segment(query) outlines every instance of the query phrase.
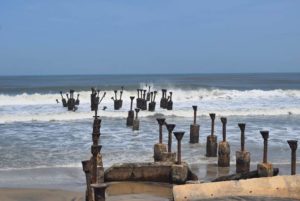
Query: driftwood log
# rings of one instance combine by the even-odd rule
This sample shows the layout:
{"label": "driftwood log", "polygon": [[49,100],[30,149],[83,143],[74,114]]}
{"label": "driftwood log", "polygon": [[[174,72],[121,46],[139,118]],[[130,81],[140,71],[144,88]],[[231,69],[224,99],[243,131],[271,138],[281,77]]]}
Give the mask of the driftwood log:
{"label": "driftwood log", "polygon": [[[214,182],[226,181],[235,180],[246,179],[255,178],[259,178],[258,172],[256,169],[255,171],[251,171],[246,173],[240,173],[229,175],[219,177],[211,181]],[[273,168],[273,176],[277,176],[279,172],[279,168]]]}

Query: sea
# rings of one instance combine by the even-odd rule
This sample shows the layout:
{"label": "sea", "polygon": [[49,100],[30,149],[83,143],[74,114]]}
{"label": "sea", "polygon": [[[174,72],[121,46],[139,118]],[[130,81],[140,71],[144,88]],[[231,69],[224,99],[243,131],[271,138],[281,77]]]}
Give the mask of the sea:
{"label": "sea", "polygon": [[[208,113],[216,113],[215,130],[219,142],[222,140],[222,125],[219,117],[227,117],[227,140],[230,144],[231,152],[231,167],[228,173],[235,173],[235,152],[240,150],[240,130],[237,123],[246,123],[245,134],[246,138],[245,147],[251,154],[251,168],[255,169],[257,164],[263,160],[263,141],[260,131],[265,129],[270,132],[268,144],[268,161],[279,167],[284,167],[279,174],[290,174],[291,151],[286,140],[300,140],[300,73],[268,73],[258,74],[178,74],[128,75],[62,75],[40,76],[0,76],[0,187],[38,187],[61,186],[65,188],[73,185],[83,189],[85,180],[80,161],[91,158],[90,148],[92,143],[92,126],[94,113],[90,108],[91,86],[100,90],[100,96],[106,91],[106,95],[100,104],[98,114],[102,120],[100,141],[104,167],[107,168],[116,163],[133,162],[153,162],[153,145],[158,142],[158,124],[155,118],[162,117],[166,118],[166,122],[176,124],[174,131],[185,131],[182,143],[182,160],[187,162],[201,179],[208,180],[219,175],[216,165],[217,158],[207,158],[205,154],[206,138],[211,132],[211,120]],[[154,112],[144,111],[139,112],[140,131],[133,131],[131,127],[126,127],[126,120],[130,104],[130,96],[137,96],[137,88],[148,89],[149,85],[151,91],[157,91],[156,102],[156,108]],[[75,90],[75,97],[79,93],[80,104],[75,112],[62,107],[60,91],[65,95],[71,89]],[[197,122],[200,126],[200,144],[189,144],[190,126],[193,122],[193,105],[198,105]],[[161,88],[173,93],[173,110],[167,110],[159,108],[159,103],[162,95]],[[123,105],[120,110],[114,110],[113,104],[114,90],[118,90],[118,97],[121,87],[125,87],[122,95]],[[167,144],[167,129],[163,128],[163,142]],[[177,150],[177,140],[173,137],[172,151]],[[300,162],[300,153],[296,158]],[[108,109],[102,111],[103,106]]]}

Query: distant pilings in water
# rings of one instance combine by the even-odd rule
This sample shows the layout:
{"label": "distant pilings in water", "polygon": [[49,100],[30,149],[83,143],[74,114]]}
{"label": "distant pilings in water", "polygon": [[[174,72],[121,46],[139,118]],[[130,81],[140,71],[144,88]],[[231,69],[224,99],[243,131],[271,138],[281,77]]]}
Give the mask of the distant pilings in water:
{"label": "distant pilings in water", "polygon": [[123,102],[122,97],[124,88],[122,85],[120,92],[119,99],[117,93],[119,91],[115,90],[114,91],[114,97],[111,97],[111,98],[114,102],[114,110],[118,110],[122,108]]}
{"label": "distant pilings in water", "polygon": [[[69,94],[67,92],[66,97],[67,99],[64,98],[63,93],[64,92],[60,91],[62,106],[65,107],[67,107],[68,111],[75,111],[77,110],[77,106],[81,103],[80,102],[79,98],[80,94],[77,94],[76,100],[74,97],[74,92],[76,92],[72,89],[70,89]],[[59,103],[58,101],[57,99],[57,103]]]}

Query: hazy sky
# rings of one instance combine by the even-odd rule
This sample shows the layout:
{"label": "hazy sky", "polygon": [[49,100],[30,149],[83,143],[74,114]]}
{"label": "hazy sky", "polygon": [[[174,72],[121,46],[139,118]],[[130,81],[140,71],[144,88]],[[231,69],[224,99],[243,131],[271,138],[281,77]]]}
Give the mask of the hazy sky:
{"label": "hazy sky", "polygon": [[82,74],[141,73],[190,73],[241,72],[300,72],[300,0],[209,0],[205,1],[197,0],[93,0],[84,1],[72,0],[67,1],[61,0],[0,0],[0,75],[41,74]]}

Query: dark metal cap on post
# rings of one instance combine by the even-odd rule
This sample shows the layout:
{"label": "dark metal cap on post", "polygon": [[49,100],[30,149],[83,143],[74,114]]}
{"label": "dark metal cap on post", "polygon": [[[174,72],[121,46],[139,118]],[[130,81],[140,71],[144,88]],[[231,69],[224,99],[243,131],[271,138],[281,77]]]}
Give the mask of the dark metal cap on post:
{"label": "dark metal cap on post", "polygon": [[209,115],[211,119],[211,120],[215,120],[215,118],[216,114],[214,113],[210,113]]}
{"label": "dark metal cap on post", "polygon": [[172,132],[174,129],[176,125],[174,124],[166,124],[166,125],[168,132]]}
{"label": "dark metal cap on post", "polygon": [[165,122],[165,118],[158,118],[156,119],[158,123],[158,124],[162,126]]}
{"label": "dark metal cap on post", "polygon": [[177,131],[172,133],[174,134],[174,135],[178,141],[181,141],[183,137],[185,132],[181,132]]}

